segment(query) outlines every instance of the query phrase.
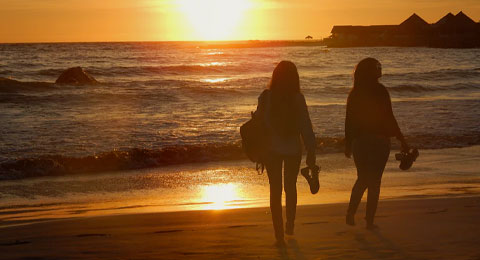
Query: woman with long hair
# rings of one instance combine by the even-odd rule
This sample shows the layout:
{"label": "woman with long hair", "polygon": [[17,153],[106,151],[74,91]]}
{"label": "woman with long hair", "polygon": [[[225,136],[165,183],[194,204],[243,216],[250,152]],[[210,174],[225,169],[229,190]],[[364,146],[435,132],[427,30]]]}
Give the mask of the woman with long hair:
{"label": "woman with long hair", "polygon": [[385,86],[379,83],[379,79],[382,75],[381,65],[379,61],[373,58],[365,58],[359,62],[354,71],[354,80],[353,87],[349,94],[347,101],[345,128],[346,145],[345,150],[345,156],[350,158],[353,152],[354,161],[357,171],[357,179],[353,187],[345,222],[349,225],[355,225],[354,216],[365,190],[368,189],[367,203],[366,208],[366,225],[367,229],[373,229],[377,227],[373,222],[379,199],[381,180],[386,163],[389,157],[390,149],[390,137],[394,136],[401,142],[402,150],[408,151],[409,147],[404,138],[393,114],[390,96]]}
{"label": "woman with long hair", "polygon": [[[294,231],[294,223],[296,212],[297,196],[296,183],[302,156],[301,137],[303,139],[307,152],[306,164],[312,169],[316,167],[315,163],[316,159],[315,152],[316,142],[305,99],[300,90],[299,75],[296,66],[291,61],[281,61],[274,70],[269,86],[259,97],[258,111],[264,118],[264,122],[267,135],[267,151],[265,163],[270,185],[270,207],[277,246],[285,246],[284,234],[293,235]],[[283,171],[284,188],[286,197],[286,222],[284,231],[282,213],[282,165]]]}

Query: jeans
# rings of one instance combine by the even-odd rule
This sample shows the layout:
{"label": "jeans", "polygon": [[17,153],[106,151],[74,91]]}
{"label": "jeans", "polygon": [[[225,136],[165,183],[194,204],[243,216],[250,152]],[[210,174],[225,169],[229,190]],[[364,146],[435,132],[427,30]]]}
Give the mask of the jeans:
{"label": "jeans", "polygon": [[293,233],[294,222],[296,213],[297,195],[296,184],[301,161],[301,154],[295,155],[281,155],[272,153],[269,154],[265,164],[269,178],[270,190],[270,206],[275,236],[278,239],[283,239],[284,235],[282,211],[282,204],[281,200],[282,196],[282,163],[284,170],[283,178],[284,180],[284,187],[286,198],[286,225],[287,231],[291,231]]}
{"label": "jeans", "polygon": [[353,187],[347,214],[353,217],[359,205],[365,190],[368,189],[366,212],[366,218],[367,224],[373,224],[373,222],[379,199],[381,180],[385,166],[389,156],[390,150],[390,141],[388,137],[370,135],[354,139],[352,145],[352,149],[354,160],[357,170],[357,179]]}

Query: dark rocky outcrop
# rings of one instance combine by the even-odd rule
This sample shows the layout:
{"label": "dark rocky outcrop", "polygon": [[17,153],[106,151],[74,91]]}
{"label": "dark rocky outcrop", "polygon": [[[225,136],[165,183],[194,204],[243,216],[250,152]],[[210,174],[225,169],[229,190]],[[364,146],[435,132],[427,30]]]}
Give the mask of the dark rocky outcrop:
{"label": "dark rocky outcrop", "polygon": [[66,70],[59,76],[55,83],[57,84],[64,85],[93,85],[98,84],[98,81],[94,78],[85,72],[83,68],[79,67],[74,67]]}
{"label": "dark rocky outcrop", "polygon": [[55,87],[55,85],[73,85],[77,86],[84,85],[93,85],[100,84],[97,80],[90,75],[85,72],[82,67],[74,67],[66,70],[59,76],[55,83],[45,82],[28,82],[18,81],[10,78],[0,77],[0,93],[14,93],[20,91],[46,91],[51,89]]}

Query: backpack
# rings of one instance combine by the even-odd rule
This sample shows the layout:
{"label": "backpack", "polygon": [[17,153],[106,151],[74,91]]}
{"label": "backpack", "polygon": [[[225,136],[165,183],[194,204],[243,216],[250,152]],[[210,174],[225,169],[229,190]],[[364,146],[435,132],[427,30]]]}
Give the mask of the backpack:
{"label": "backpack", "polygon": [[264,164],[266,156],[267,150],[267,132],[264,125],[263,114],[261,109],[257,109],[257,111],[251,113],[251,119],[250,119],[240,127],[240,132],[242,140],[242,148],[244,152],[251,161],[256,163],[256,170],[259,171],[260,167],[263,174],[264,169]]}

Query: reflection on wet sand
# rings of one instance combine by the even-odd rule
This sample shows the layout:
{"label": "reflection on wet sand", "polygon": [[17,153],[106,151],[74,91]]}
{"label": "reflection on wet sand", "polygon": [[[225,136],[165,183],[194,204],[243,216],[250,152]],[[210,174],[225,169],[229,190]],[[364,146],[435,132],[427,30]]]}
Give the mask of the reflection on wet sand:
{"label": "reflection on wet sand", "polygon": [[235,208],[235,202],[243,199],[237,185],[232,183],[227,184],[217,184],[204,186],[202,190],[202,194],[201,201],[209,203],[210,204],[205,204],[203,209],[220,209]]}

